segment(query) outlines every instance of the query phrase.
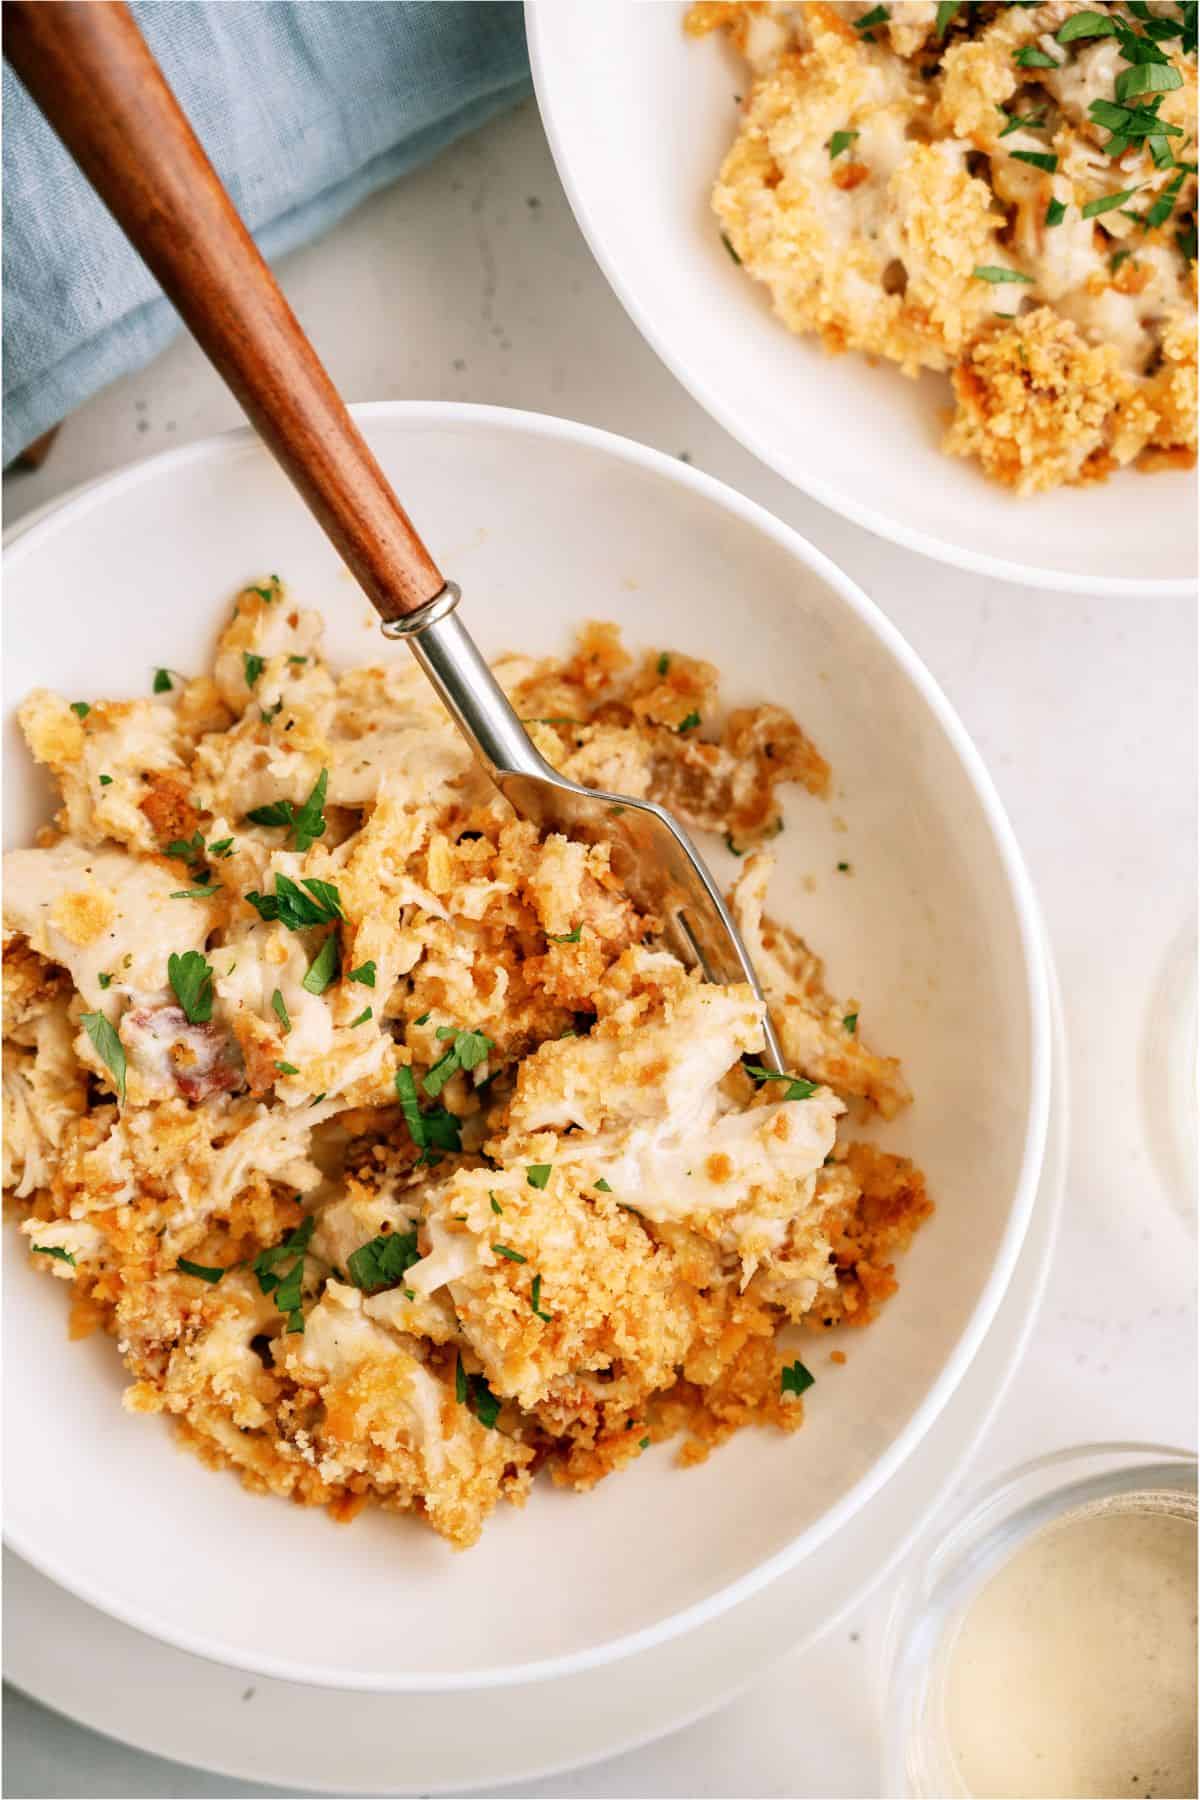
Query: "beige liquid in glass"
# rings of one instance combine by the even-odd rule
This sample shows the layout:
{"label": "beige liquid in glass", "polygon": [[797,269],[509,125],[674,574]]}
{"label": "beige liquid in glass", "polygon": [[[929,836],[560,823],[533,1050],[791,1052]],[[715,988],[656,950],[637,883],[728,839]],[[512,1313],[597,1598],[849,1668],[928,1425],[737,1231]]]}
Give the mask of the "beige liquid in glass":
{"label": "beige liquid in glass", "polygon": [[1146,1498],[1084,1507],[1034,1536],[995,1573],[972,1602],[948,1655],[944,1721],[961,1777],[969,1793],[983,1800],[1173,1799],[1197,1795],[1197,1520],[1168,1508],[1146,1510]]}

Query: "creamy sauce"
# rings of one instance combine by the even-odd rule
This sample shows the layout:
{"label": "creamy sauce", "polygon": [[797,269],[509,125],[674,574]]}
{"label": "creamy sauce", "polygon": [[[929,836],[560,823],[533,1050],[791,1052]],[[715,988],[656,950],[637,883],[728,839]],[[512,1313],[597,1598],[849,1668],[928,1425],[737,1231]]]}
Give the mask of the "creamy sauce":
{"label": "creamy sauce", "polygon": [[982,1797],[1138,1797],[1142,1800],[1197,1796],[1196,1519],[1167,1511],[1109,1505],[1079,1510],[1034,1537],[990,1579],[971,1606],[949,1653],[945,1723],[961,1776],[970,1795]]}

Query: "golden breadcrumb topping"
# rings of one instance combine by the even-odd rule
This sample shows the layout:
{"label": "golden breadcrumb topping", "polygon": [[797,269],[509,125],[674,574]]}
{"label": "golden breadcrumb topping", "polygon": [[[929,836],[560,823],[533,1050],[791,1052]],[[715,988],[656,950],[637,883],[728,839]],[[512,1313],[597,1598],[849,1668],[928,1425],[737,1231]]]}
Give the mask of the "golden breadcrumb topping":
{"label": "golden breadcrumb topping", "polygon": [[1094,481],[1121,465],[1180,466],[1194,461],[1196,446],[1196,9],[1165,0],[1151,8],[1054,0],[1035,5],[893,3],[870,8],[866,0],[746,0],[740,4],[695,4],[686,15],[691,35],[723,29],[750,67],[738,130],[711,197],[726,244],[792,332],[816,334],[829,351],[855,350],[894,362],[910,377],[926,368],[951,374],[955,408],[943,446],[1021,494]]}
{"label": "golden breadcrumb topping", "polygon": [[771,704],[723,713],[714,668],[671,649],[633,656],[610,624],[587,626],[567,660],[504,657],[496,672],[544,754],[579,781],[660,801],[746,855],[733,898],[790,1061],[788,1078],[767,1078],[761,1004],[747,986],[710,987],[666,950],[613,873],[607,847],[538,834],[490,785],[411,661],[334,673],[321,658],[321,619],[296,607],[275,577],[239,594],[209,675],[164,675],[148,700],[67,700],[39,690],[20,709],[24,737],[59,789],[56,821],[5,865],[5,1175],[35,1267],[72,1285],[71,1334],[109,1331],[131,1379],[126,1406],[170,1418],[183,1444],[254,1488],[351,1519],[367,1503],[418,1514],[454,1545],[470,1545],[499,1499],[523,1503],[536,1470],[583,1489],[678,1431],[689,1462],[744,1423],[799,1426],[810,1376],[784,1330],[866,1322],[895,1285],[893,1259],[930,1208],[918,1170],[844,1136],[850,1120],[891,1116],[910,1099],[898,1066],[863,1037],[857,1005],[827,995],[818,958],[764,910],[784,782],[824,797],[830,769],[793,718]]}

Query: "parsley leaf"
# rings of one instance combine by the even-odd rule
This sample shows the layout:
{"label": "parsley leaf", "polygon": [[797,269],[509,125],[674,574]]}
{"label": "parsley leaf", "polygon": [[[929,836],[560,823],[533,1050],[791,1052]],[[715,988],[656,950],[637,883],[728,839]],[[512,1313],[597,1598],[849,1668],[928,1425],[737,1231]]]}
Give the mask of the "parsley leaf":
{"label": "parsley leaf", "polygon": [[489,1190],[489,1199],[493,1213],[501,1216],[504,1211],[493,1190]]}
{"label": "parsley leaf", "polygon": [[670,665],[670,657],[668,653],[664,652],[658,657],[656,666],[657,672],[660,676],[664,676],[668,673]]}
{"label": "parsley leaf", "polygon": [[744,1063],[744,1067],[757,1083],[784,1081],[790,1084],[782,1097],[784,1101],[793,1101],[807,1099],[817,1091],[819,1084],[805,1078],[769,1070],[760,1064]]}
{"label": "parsley leaf", "polygon": [[285,800],[266,804],[249,810],[246,815],[247,819],[254,823],[268,827],[290,827],[294,816],[294,810],[291,802]]}
{"label": "parsley leaf", "polygon": [[1058,156],[1053,153],[1036,151],[1016,150],[1011,153],[1014,160],[1019,160],[1041,170],[1053,174],[1058,168]]}
{"label": "parsley leaf", "polygon": [[152,691],[157,694],[173,691],[173,683],[170,672],[165,668],[157,668],[153,680]]}
{"label": "parsley leaf", "polygon": [[459,1353],[456,1368],[456,1397],[461,1404],[466,1404],[485,1428],[494,1429],[501,1405],[500,1401],[492,1392],[484,1376],[480,1373],[467,1376]]}
{"label": "parsley leaf", "polygon": [[211,1020],[213,1003],[213,969],[201,952],[190,950],[180,955],[173,953],[168,958],[168,980],[189,1023],[202,1024]]}
{"label": "parsley leaf", "polygon": [[607,1194],[611,1194],[613,1190],[604,1178],[600,1178],[595,1181],[593,1185],[596,1190]]}
{"label": "parsley leaf", "polygon": [[1054,227],[1062,223],[1067,211],[1067,204],[1056,198],[1052,198],[1047,207],[1044,223],[1048,227]]}
{"label": "parsley leaf", "polygon": [[855,1011],[844,1016],[842,1021],[844,1029],[851,1035],[856,1034],[858,1019],[858,1015]]}
{"label": "parsley leaf", "polygon": [[64,1261],[72,1267],[77,1267],[76,1259],[73,1254],[60,1246],[35,1245],[32,1248],[32,1253],[44,1254],[54,1259]]}
{"label": "parsley leaf", "polygon": [[780,1393],[787,1394],[801,1395],[814,1384],[815,1378],[798,1358],[791,1366],[786,1365],[781,1368]]}
{"label": "parsley leaf", "polygon": [[738,266],[742,266],[742,259],[732,244],[729,238],[723,233],[721,233],[721,240],[731,258]]}
{"label": "parsley leaf", "polygon": [[523,1264],[528,1260],[524,1255],[499,1242],[494,1242],[491,1246],[493,1252],[515,1263]]}
{"label": "parsley leaf", "polygon": [[283,1031],[285,1035],[290,1034],[291,1028],[290,1017],[281,990],[277,987],[274,991],[271,998],[271,1006],[279,1020]]}
{"label": "parsley leaf", "polygon": [[412,1140],[423,1152],[418,1162],[433,1164],[439,1160],[436,1152],[440,1150],[458,1151],[461,1147],[461,1134],[458,1119],[443,1108],[434,1108],[422,1113],[411,1067],[405,1066],[397,1070],[394,1078],[398,1097]]}
{"label": "parsley leaf", "polygon": [[1117,101],[1121,103],[1148,93],[1166,93],[1180,88],[1184,81],[1178,70],[1168,63],[1145,63],[1121,71],[1116,78],[1114,89]]}
{"label": "parsley leaf", "polygon": [[227,1271],[225,1268],[202,1265],[181,1257],[177,1259],[176,1268],[181,1272],[211,1284],[215,1284],[219,1282]]}
{"label": "parsley leaf", "polygon": [[1001,140],[1021,129],[1039,129],[1045,125],[1047,117],[1046,113],[1025,115],[1007,114],[1002,107],[1001,111],[1007,122],[1003,130],[999,133]]}
{"label": "parsley leaf", "polygon": [[253,688],[258,680],[265,665],[265,659],[260,655],[243,652],[243,665],[246,684],[248,688]]}
{"label": "parsley leaf", "polygon": [[347,974],[346,979],[373,989],[376,984],[376,965],[374,960],[369,960]]}
{"label": "parsley leaf", "polygon": [[[857,130],[840,130],[833,133],[829,142],[829,149],[830,161],[834,160],[851,146],[861,133]],[[665,673],[665,669],[660,668],[660,673]]]}
{"label": "parsley leaf", "polygon": [[372,1019],[373,1015],[373,1009],[369,1004],[355,1019],[350,1022],[350,1028],[355,1028]]}
{"label": "parsley leaf", "polygon": [[299,1071],[296,1066],[284,1061],[277,1060],[274,1064],[275,1068],[279,1073],[289,1077],[293,1077],[298,1075]]}
{"label": "parsley leaf", "polygon": [[1034,278],[1018,270],[994,265],[974,266],[972,273],[973,277],[992,284],[1011,283],[1032,284]]}
{"label": "parsley leaf", "polygon": [[116,1030],[104,1014],[98,1011],[82,1014],[81,1021],[94,1048],[113,1078],[120,1100],[124,1103],[126,1096],[126,1054]]}
{"label": "parsley leaf", "polygon": [[112,974],[108,972],[100,972],[97,977],[98,983],[102,990],[107,990],[111,985],[113,978]]}
{"label": "parsley leaf", "polygon": [[333,884],[305,877],[301,885],[307,892],[286,876],[277,873],[275,880],[275,894],[268,896],[252,891],[245,896],[265,921],[277,920],[290,929],[297,930],[314,925],[329,923],[344,917],[337,888]]}
{"label": "parsley leaf", "polygon": [[1057,68],[1061,66],[1056,60],[1037,45],[1028,45],[1015,52],[1012,60],[1019,66],[1024,67]]}
{"label": "parsley leaf", "polygon": [[437,1038],[444,1042],[449,1041],[449,1047],[432,1067],[424,1078],[422,1085],[426,1093],[432,1098],[437,1096],[458,1068],[469,1072],[478,1067],[495,1047],[493,1041],[484,1033],[477,1031],[461,1031],[451,1025],[437,1028]]}
{"label": "parsley leaf", "polygon": [[701,725],[701,716],[698,711],[691,710],[676,728],[681,735]]}
{"label": "parsley leaf", "polygon": [[867,32],[889,21],[889,6],[880,4],[860,16],[852,22],[855,29],[860,32]]}
{"label": "parsley leaf", "polygon": [[1089,219],[1121,207],[1137,192],[1137,188],[1130,188],[1097,198],[1084,205],[1081,209],[1081,218]]}
{"label": "parsley leaf", "polygon": [[[279,1244],[262,1250],[255,1258],[252,1267],[263,1295],[274,1293],[276,1307],[288,1316],[287,1332],[304,1332],[304,1321],[301,1306],[305,1257],[315,1224],[315,1215],[310,1215]],[[278,1273],[278,1265],[291,1256],[294,1260],[283,1274]]]}
{"label": "parsley leaf", "polygon": [[113,779],[110,775],[102,774],[98,777],[99,785],[103,786],[112,785]]}
{"label": "parsley leaf", "polygon": [[534,1276],[531,1289],[531,1308],[535,1315],[546,1322],[550,1322],[554,1315],[541,1308],[541,1297],[542,1277],[540,1273]]}
{"label": "parsley leaf", "polygon": [[337,975],[340,967],[340,947],[336,929],[328,935],[302,980],[301,986],[311,994],[318,995],[324,992]]}
{"label": "parsley leaf", "polygon": [[936,34],[939,38],[943,37],[948,26],[960,9],[963,0],[941,0],[937,7],[935,25]]}
{"label": "parsley leaf", "polygon": [[1116,35],[1116,27],[1112,19],[1095,11],[1084,11],[1069,17],[1056,34],[1056,41],[1063,44],[1079,39]]}
{"label": "parsley leaf", "polygon": [[219,890],[210,884],[183,890],[175,890],[169,897],[174,898],[211,900],[215,898]]}
{"label": "parsley leaf", "polygon": [[90,712],[91,708],[89,703],[79,701],[70,704],[70,710],[82,721]]}
{"label": "parsley leaf", "polygon": [[552,1170],[552,1163],[527,1166],[527,1184],[537,1189],[546,1189]]}
{"label": "parsley leaf", "polygon": [[372,1293],[398,1285],[409,1268],[421,1259],[418,1247],[418,1235],[415,1229],[410,1232],[381,1234],[359,1247],[347,1260],[347,1272],[352,1283],[365,1292]]}
{"label": "parsley leaf", "polygon": [[545,933],[550,942],[561,944],[578,944],[581,938],[582,924],[575,927],[571,932],[561,935]]}
{"label": "parsley leaf", "polygon": [[328,769],[322,768],[310,793],[297,809],[289,800],[282,800],[251,809],[246,816],[251,822],[268,827],[283,827],[292,830],[294,848],[303,854],[315,840],[324,835],[326,828],[324,809],[328,780]]}

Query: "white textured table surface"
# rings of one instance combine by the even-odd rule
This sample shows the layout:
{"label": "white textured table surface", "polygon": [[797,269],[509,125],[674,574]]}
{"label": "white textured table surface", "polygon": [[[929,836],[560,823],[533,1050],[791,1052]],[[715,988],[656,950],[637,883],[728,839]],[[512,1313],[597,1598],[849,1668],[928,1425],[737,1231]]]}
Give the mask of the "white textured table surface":
{"label": "white textured table surface", "polygon": [[[770,473],[705,416],[642,342],[591,260],[561,191],[532,101],[420,173],[369,202],[322,243],[290,258],[281,270],[289,296],[347,398],[440,398],[494,403],[571,416],[682,455],[756,499],[815,541],[886,609],[943,685],[984,755],[1010,813],[1044,907],[1065,996],[1074,1122],[1067,1203],[1050,1286],[1025,1362],[970,1474],[973,1481],[1064,1443],[1123,1437],[1191,1445],[1194,1432],[1194,1213],[1164,1169],[1162,1128],[1148,1102],[1147,1046],[1179,941],[1191,930],[1195,901],[1195,614],[1190,603],[1120,603],[1029,591],[955,572],[892,547],[828,513]],[[824,1644],[795,1656],[718,1715],[652,1747],[521,1791],[560,1796],[869,1796],[879,1793],[877,1730],[865,1647],[888,1601],[886,1587]],[[238,410],[192,345],[179,341],[151,368],[112,387],[69,420],[43,470],[5,482],[6,523],[72,485],[142,456],[238,423]],[[10,1691],[5,1715],[5,1795],[229,1795],[273,1792],[160,1762],[79,1729]]]}

